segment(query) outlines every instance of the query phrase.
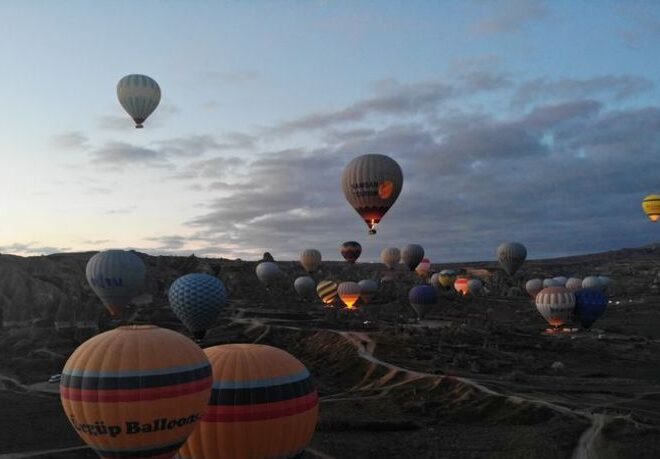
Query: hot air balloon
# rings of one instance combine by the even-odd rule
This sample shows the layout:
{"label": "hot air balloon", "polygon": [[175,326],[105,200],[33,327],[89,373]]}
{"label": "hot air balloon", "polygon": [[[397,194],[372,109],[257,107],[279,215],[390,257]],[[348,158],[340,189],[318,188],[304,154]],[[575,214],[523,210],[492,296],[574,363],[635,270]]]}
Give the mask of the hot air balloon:
{"label": "hot air balloon", "polygon": [[528,294],[533,298],[544,288],[544,282],[540,279],[532,279],[528,281],[527,281],[525,285],[525,288]]}
{"label": "hot air balloon", "polygon": [[581,289],[582,287],[582,279],[574,277],[571,277],[566,281],[565,286],[567,289],[574,292]]}
{"label": "hot air balloon", "polygon": [[417,244],[409,244],[404,247],[401,251],[401,258],[404,264],[407,265],[411,272],[415,270],[415,269],[424,258],[424,250],[422,246]]}
{"label": "hot air balloon", "polygon": [[342,187],[346,198],[366,223],[369,229],[369,234],[375,234],[377,225],[398,197],[402,189],[403,177],[400,166],[389,156],[375,154],[367,154],[353,159],[346,167],[342,176]]}
{"label": "hot air balloon", "polygon": [[355,282],[343,282],[339,284],[337,291],[339,297],[341,301],[345,304],[348,309],[353,309],[356,302],[360,299],[361,289],[360,285]]}
{"label": "hot air balloon", "polygon": [[652,222],[657,222],[660,217],[660,195],[650,195],[645,197],[642,203],[642,207],[644,212],[647,216]]}
{"label": "hot air balloon", "polygon": [[212,369],[206,356],[198,346],[185,336],[170,330],[148,325],[120,327],[98,335],[85,342],[76,349],[65,364],[60,381],[60,396],[63,408],[71,424],[81,438],[102,458],[132,457],[166,459],[173,457],[205,413],[211,391]]}
{"label": "hot air balloon", "polygon": [[295,279],[294,284],[294,288],[299,296],[305,299],[309,299],[313,298],[316,294],[316,284],[315,280],[311,277],[307,276],[302,276]]}
{"label": "hot air balloon", "polygon": [[415,271],[420,277],[424,278],[428,277],[429,271],[430,273],[431,264],[430,260],[428,258],[424,258],[417,266],[415,269]]}
{"label": "hot air balloon", "polygon": [[321,254],[318,250],[314,249],[304,249],[300,255],[300,262],[303,267],[308,273],[312,273],[318,270],[321,263],[322,258]]}
{"label": "hot air balloon", "polygon": [[613,282],[611,278],[607,276],[599,275],[598,278],[600,280],[603,287],[603,290],[607,290],[608,287],[611,286]]}
{"label": "hot air balloon", "polygon": [[227,299],[227,294],[223,283],[215,277],[207,274],[199,273],[191,273],[178,278],[170,286],[168,294],[170,307],[181,321],[193,334],[197,340],[202,340],[206,332],[214,322]]}
{"label": "hot air balloon", "polygon": [[454,283],[456,279],[456,271],[446,269],[441,271],[440,272],[439,281],[441,286],[448,290]]}
{"label": "hot air balloon", "polygon": [[437,273],[433,273],[428,281],[429,284],[437,290],[441,288],[442,286],[440,283],[440,272],[435,272]]}
{"label": "hot air balloon", "polygon": [[558,286],[565,286],[566,282],[567,282],[567,278],[563,276],[558,276],[553,278],[553,280],[557,282]]}
{"label": "hot air balloon", "polygon": [[340,249],[341,254],[346,261],[350,263],[355,263],[360,256],[362,251],[362,247],[358,242],[354,241],[348,241],[343,243]]}
{"label": "hot air balloon", "polygon": [[319,282],[316,288],[317,293],[322,302],[328,306],[333,304],[337,296],[338,285],[334,282],[330,280],[324,280]]}
{"label": "hot air balloon", "polygon": [[561,287],[561,284],[560,286],[559,282],[552,278],[547,278],[543,280],[543,286],[544,288],[551,287]]}
{"label": "hot air balloon", "polygon": [[283,277],[283,273],[279,267],[276,262],[260,262],[256,267],[256,274],[260,282],[267,286],[272,286],[277,282]]}
{"label": "hot air balloon", "polygon": [[142,260],[132,252],[120,250],[107,250],[96,254],[90,258],[86,266],[86,275],[88,283],[107,308],[112,316],[120,315],[133,298],[139,295],[144,283],[146,272],[146,268]]}
{"label": "hot air balloon", "polygon": [[360,297],[361,301],[367,304],[371,303],[378,293],[379,288],[379,284],[375,280],[369,279],[359,281],[358,283],[361,289]]}
{"label": "hot air balloon", "polygon": [[455,280],[454,285],[454,289],[458,292],[462,293],[465,297],[469,292],[468,282],[469,280],[465,278],[459,278]]}
{"label": "hot air balloon", "polygon": [[603,284],[601,280],[598,276],[588,276],[583,280],[582,284],[582,288],[587,289],[594,289],[603,290],[604,288]]}
{"label": "hot air balloon", "polygon": [[382,262],[382,263],[386,265],[388,269],[394,269],[401,259],[401,253],[399,249],[395,247],[390,247],[382,250],[380,257]]}
{"label": "hot air balloon", "polygon": [[228,344],[204,349],[213,367],[213,387],[207,409],[201,421],[179,452],[179,459],[211,459],[286,458],[302,457],[313,436],[318,418],[319,399],[310,374],[303,364],[287,352],[270,346],[254,344]]}
{"label": "hot air balloon", "polygon": [[574,293],[567,290],[566,288],[557,286],[558,287],[549,287],[545,288],[535,296],[535,300],[536,306],[539,312],[550,325],[554,327],[558,327],[563,325],[571,320],[575,306],[575,297]]}
{"label": "hot air balloon", "polygon": [[136,124],[135,128],[143,128],[143,123],[159,104],[161,96],[161,91],[159,86],[155,80],[145,75],[133,74],[122,77],[117,85],[117,96],[120,103]]}
{"label": "hot air balloon", "polygon": [[516,242],[504,242],[497,249],[497,257],[504,270],[511,276],[515,274],[525,261],[527,255],[527,251],[524,245]]}
{"label": "hot air balloon", "polygon": [[428,285],[418,285],[409,290],[409,301],[411,305],[418,314],[419,318],[423,318],[430,307],[434,306],[437,302],[437,293],[435,289]]}
{"label": "hot air balloon", "polygon": [[608,301],[607,296],[604,292],[596,289],[583,289],[575,292],[575,313],[583,328],[588,329],[606,310]]}
{"label": "hot air balloon", "polygon": [[467,284],[468,290],[471,294],[475,295],[481,291],[483,287],[483,282],[479,279],[470,279]]}

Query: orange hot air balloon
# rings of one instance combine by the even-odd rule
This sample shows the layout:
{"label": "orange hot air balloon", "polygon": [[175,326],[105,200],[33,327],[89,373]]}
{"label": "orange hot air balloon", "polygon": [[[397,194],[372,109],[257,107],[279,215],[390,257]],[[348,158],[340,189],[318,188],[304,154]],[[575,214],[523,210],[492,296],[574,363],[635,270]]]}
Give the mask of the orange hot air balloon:
{"label": "orange hot air balloon", "polygon": [[60,383],[60,395],[63,408],[73,427],[82,439],[102,458],[147,458],[168,459],[173,457],[203,416],[209,399],[212,380],[212,369],[206,356],[198,346],[185,336],[170,330],[149,325],[121,327],[95,336],[78,347],[65,364]]}
{"label": "orange hot air balloon", "polygon": [[644,198],[642,205],[643,210],[649,219],[653,222],[657,222],[660,218],[660,195],[649,195]]}
{"label": "orange hot air balloon", "polygon": [[271,346],[252,344],[229,344],[204,349],[213,367],[213,388],[208,408],[202,420],[179,452],[179,459],[237,459],[288,458],[301,457],[313,437],[318,417],[319,398],[310,374],[303,364],[287,352]]}
{"label": "orange hot air balloon", "polygon": [[337,292],[340,299],[346,306],[349,309],[353,309],[356,303],[360,298],[361,291],[361,287],[358,283],[354,282],[343,282],[339,284]]}
{"label": "orange hot air balloon", "polygon": [[454,289],[458,292],[462,293],[464,296],[468,295],[469,291],[469,287],[468,285],[469,279],[463,278],[458,278],[454,283]]}
{"label": "orange hot air balloon", "polygon": [[375,234],[377,225],[397,199],[401,191],[403,183],[403,176],[402,171],[398,163],[388,156],[376,154],[366,154],[353,159],[345,168],[342,177],[342,189],[347,200],[359,214],[368,226],[370,234]]}

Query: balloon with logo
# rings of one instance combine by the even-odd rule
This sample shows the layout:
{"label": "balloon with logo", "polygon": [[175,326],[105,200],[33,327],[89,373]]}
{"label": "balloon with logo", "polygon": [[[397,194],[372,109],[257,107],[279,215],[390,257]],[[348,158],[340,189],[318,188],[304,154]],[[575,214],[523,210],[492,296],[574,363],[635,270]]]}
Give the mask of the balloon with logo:
{"label": "balloon with logo", "polygon": [[348,309],[354,309],[356,302],[360,299],[361,289],[359,284],[355,282],[343,282],[338,285],[337,293],[341,301],[345,304]]}
{"label": "balloon with logo", "polygon": [[213,368],[213,386],[208,406],[200,423],[179,451],[179,459],[241,459],[292,458],[302,457],[314,434],[318,418],[319,398],[310,373],[302,363],[290,354],[278,348],[256,344],[228,344],[204,349]]}
{"label": "balloon with logo", "polygon": [[157,82],[151,78],[145,75],[135,74],[130,74],[121,78],[117,85],[117,96],[119,101],[122,106],[134,121],[136,128],[142,128],[144,122],[153,112],[159,104],[161,96],[161,91]]}
{"label": "balloon with logo", "polygon": [[296,292],[301,298],[305,299],[309,299],[313,298],[316,293],[316,284],[315,280],[311,277],[307,276],[302,276],[295,279],[294,284],[294,288]]}
{"label": "balloon with logo", "polygon": [[642,203],[642,208],[644,212],[650,220],[655,223],[660,219],[660,195],[650,195],[645,197]]}
{"label": "balloon with logo", "polygon": [[515,274],[525,261],[527,255],[527,251],[524,245],[516,242],[504,242],[497,249],[497,257],[504,270],[511,276]]}
{"label": "balloon with logo", "polygon": [[437,303],[437,292],[431,285],[418,285],[409,290],[409,302],[418,315],[419,318],[423,318],[426,314],[427,311]]}
{"label": "balloon with logo", "polygon": [[422,246],[418,244],[407,244],[401,251],[401,258],[404,264],[408,267],[410,271],[414,271],[415,269],[424,258],[424,250]]}
{"label": "balloon with logo", "polygon": [[342,176],[342,186],[344,194],[349,203],[366,223],[369,229],[369,234],[375,234],[377,226],[383,217],[395,202],[400,194],[403,183],[403,176],[402,171],[398,163],[388,156],[377,154],[366,154],[353,159],[346,167]]}
{"label": "balloon with logo", "polygon": [[608,300],[607,296],[603,291],[596,289],[583,289],[575,292],[575,314],[584,329],[588,329],[599,318],[600,318],[607,308]]}
{"label": "balloon with logo", "polygon": [[334,282],[330,280],[324,280],[319,282],[316,288],[317,294],[321,300],[325,305],[330,306],[333,304],[337,297],[338,285]]}
{"label": "balloon with logo", "polygon": [[146,275],[146,268],[144,262],[133,252],[121,250],[107,250],[98,253],[91,257],[86,266],[86,277],[90,286],[106,307],[112,316],[119,316],[134,297],[139,295],[143,287]]}
{"label": "balloon with logo", "polygon": [[358,242],[354,241],[348,241],[343,243],[340,249],[341,254],[346,261],[351,264],[355,263],[360,256],[362,251],[362,247]]}
{"label": "balloon with logo", "polygon": [[535,301],[537,310],[550,325],[555,328],[563,325],[572,320],[575,304],[575,295],[564,287],[558,286],[545,288],[535,296]]}
{"label": "balloon with logo", "polygon": [[171,459],[198,424],[205,412],[211,392],[212,370],[208,358],[195,343],[183,335],[170,330],[150,325],[134,325],[121,327],[100,334],[83,343],[70,356],[63,369],[60,382],[60,396],[63,409],[72,426],[83,440],[102,458],[142,458]]}
{"label": "balloon with logo", "polygon": [[227,293],[223,284],[220,280],[213,276],[201,273],[191,273],[178,278],[171,285],[168,292],[170,307],[185,326],[192,332],[196,339],[201,340],[214,322],[227,300]]}
{"label": "balloon with logo", "polygon": [[382,250],[380,256],[382,263],[386,265],[387,268],[391,270],[395,268],[399,263],[401,259],[401,253],[399,249],[395,247],[390,247]]}
{"label": "balloon with logo", "polygon": [[319,250],[313,249],[304,249],[300,255],[300,262],[303,267],[308,273],[312,273],[317,271],[320,266],[322,260],[322,256]]}
{"label": "balloon with logo", "polygon": [[368,304],[372,302],[377,295],[379,288],[379,284],[375,280],[369,279],[365,279],[358,282],[361,290],[360,299],[363,303]]}
{"label": "balloon with logo", "polygon": [[529,295],[533,298],[544,288],[544,284],[542,280],[540,279],[531,279],[526,282],[525,287],[526,290]]}

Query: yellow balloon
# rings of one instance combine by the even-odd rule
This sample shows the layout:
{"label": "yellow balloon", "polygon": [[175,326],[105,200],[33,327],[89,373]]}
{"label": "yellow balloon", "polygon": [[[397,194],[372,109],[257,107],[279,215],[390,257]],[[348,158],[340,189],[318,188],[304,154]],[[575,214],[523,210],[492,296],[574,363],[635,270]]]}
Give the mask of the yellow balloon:
{"label": "yellow balloon", "polygon": [[660,195],[650,195],[645,197],[642,203],[643,210],[648,217],[652,222],[657,222],[660,217]]}

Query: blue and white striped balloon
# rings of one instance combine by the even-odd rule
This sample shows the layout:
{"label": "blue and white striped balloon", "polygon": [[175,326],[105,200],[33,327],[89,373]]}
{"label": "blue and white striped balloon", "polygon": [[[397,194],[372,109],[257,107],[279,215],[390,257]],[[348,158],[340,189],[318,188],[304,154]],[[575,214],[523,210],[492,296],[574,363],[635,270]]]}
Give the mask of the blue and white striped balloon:
{"label": "blue and white striped balloon", "polygon": [[185,275],[175,280],[170,287],[168,292],[170,307],[181,321],[198,339],[202,339],[208,328],[213,324],[227,299],[227,293],[223,284],[219,279],[208,274],[195,273]]}
{"label": "blue and white striped balloon", "polygon": [[136,74],[132,74],[123,77],[117,84],[117,96],[119,101],[122,106],[136,123],[136,128],[142,128],[144,122],[158,106],[161,98],[161,91],[159,86],[155,80],[145,75]]}

